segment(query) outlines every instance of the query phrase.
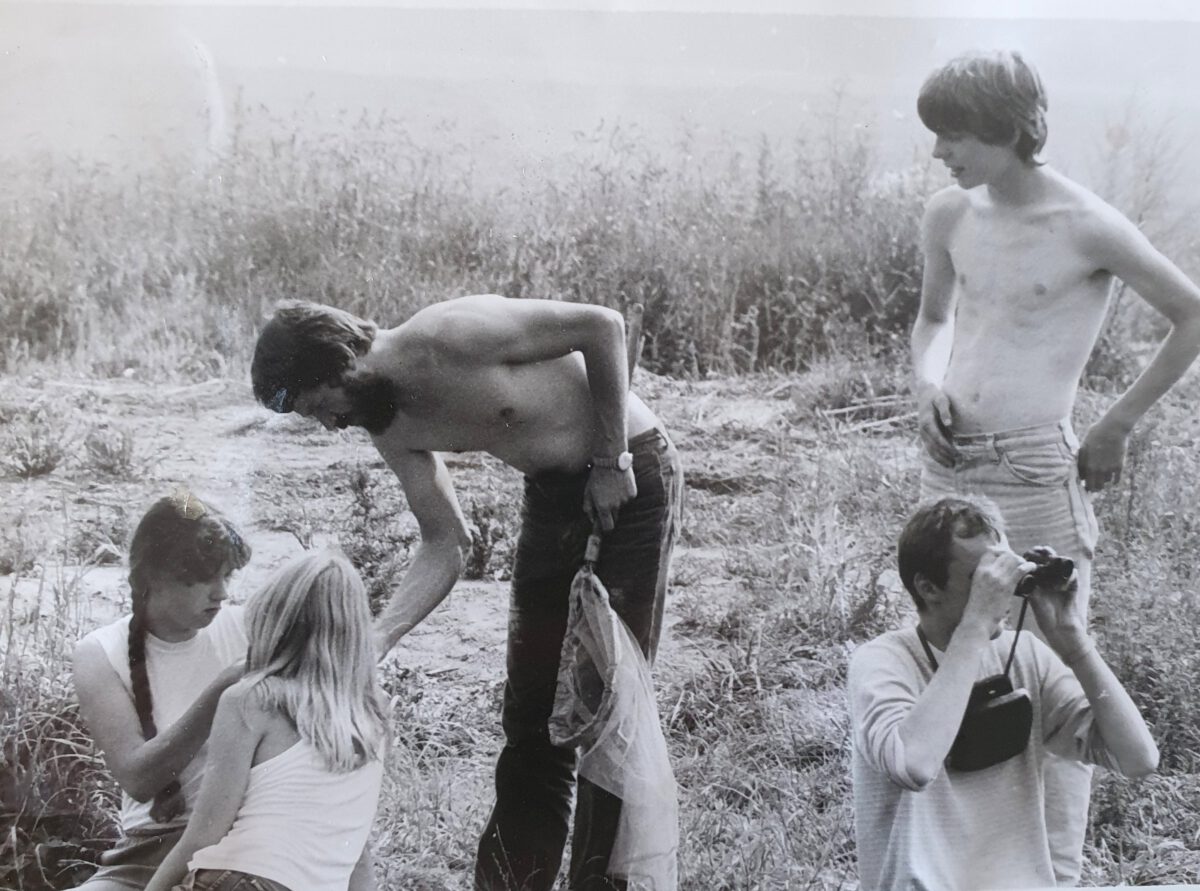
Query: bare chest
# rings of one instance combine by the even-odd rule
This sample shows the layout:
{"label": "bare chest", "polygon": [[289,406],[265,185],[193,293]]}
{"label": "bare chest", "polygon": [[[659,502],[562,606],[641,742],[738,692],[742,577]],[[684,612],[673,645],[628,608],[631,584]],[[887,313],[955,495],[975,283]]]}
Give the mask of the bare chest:
{"label": "bare chest", "polygon": [[1112,277],[1104,269],[1097,269],[1079,249],[1068,223],[1053,217],[1032,221],[1006,222],[970,215],[957,229],[950,244],[959,315],[985,322],[1001,321],[1015,328],[1033,327],[1043,331],[1047,325],[1070,323],[1089,327],[1094,315],[1103,313]]}
{"label": "bare chest", "polygon": [[398,426],[407,448],[438,451],[488,451],[496,453],[528,441],[542,440],[562,429],[576,429],[589,436],[590,398],[585,377],[570,356],[548,362],[439,370],[421,377],[403,406]]}

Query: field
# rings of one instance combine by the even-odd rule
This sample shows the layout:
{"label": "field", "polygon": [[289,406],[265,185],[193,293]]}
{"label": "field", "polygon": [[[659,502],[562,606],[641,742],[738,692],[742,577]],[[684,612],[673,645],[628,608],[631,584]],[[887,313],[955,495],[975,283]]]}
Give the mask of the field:
{"label": "field", "polygon": [[[73,640],[123,608],[122,550],[142,508],[179,481],[212,498],[246,528],[256,555],[235,586],[240,600],[271,567],[313,542],[338,541],[380,594],[401,569],[416,532],[397,485],[360,433],[331,434],[299,418],[273,416],[252,403],[246,372],[255,327],[276,298],[299,296],[336,303],[391,325],[428,301],[475,291],[647,306],[647,349],[634,384],[672,430],[686,466],[685,530],[675,565],[656,690],[681,795],[681,886],[687,889],[846,889],[856,886],[844,701],[845,663],[855,644],[912,617],[893,568],[893,539],[917,492],[917,462],[903,351],[920,277],[915,225],[936,173],[925,169],[879,174],[866,144],[830,136],[696,166],[653,154],[613,130],[580,140],[573,173],[492,193],[475,186],[466,156],[425,153],[386,120],[365,121],[346,138],[246,140],[204,172],[128,182],[106,170],[34,170],[0,205],[0,438],[0,654],[1,658],[0,889],[70,888],[112,833],[113,790],[72,704],[68,665]],[[1199,484],[1194,374],[1148,415],[1135,434],[1123,483],[1096,502],[1102,528],[1092,620],[1102,650],[1146,713],[1163,754],[1159,775],[1139,782],[1097,777],[1085,879],[1091,884],[1200,882],[1200,663],[1195,655]],[[491,767],[498,749],[507,573],[520,478],[486,457],[459,455],[450,467],[476,539],[468,578],[385,665],[396,739],[373,843],[383,888],[456,889],[467,886],[476,838],[490,804]],[[1076,423],[1081,430],[1129,379],[1157,330],[1124,292],[1082,389]],[[1113,184],[1139,181],[1116,157]],[[1150,205],[1143,216],[1165,229],[1165,209]]]}

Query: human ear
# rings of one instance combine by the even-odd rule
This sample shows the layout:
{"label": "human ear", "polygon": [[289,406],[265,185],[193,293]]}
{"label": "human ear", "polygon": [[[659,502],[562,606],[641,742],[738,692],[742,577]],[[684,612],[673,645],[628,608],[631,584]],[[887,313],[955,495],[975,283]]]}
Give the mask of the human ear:
{"label": "human ear", "polygon": [[942,589],[932,583],[930,579],[923,574],[918,572],[914,577],[913,582],[917,592],[926,604],[940,602],[943,593]]}

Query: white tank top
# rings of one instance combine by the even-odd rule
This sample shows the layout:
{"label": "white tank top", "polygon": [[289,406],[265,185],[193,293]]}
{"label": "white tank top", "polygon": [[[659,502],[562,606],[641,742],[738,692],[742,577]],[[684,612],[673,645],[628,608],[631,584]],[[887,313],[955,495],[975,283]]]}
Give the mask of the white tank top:
{"label": "white tank top", "polygon": [[[243,628],[243,607],[225,605],[209,625],[187,641],[167,642],[147,633],[145,644],[146,664],[152,698],[155,725],[161,733],[182,716],[204,690],[226,667],[245,658],[248,643]],[[133,696],[128,660],[129,616],[87,634],[82,640],[94,640],[99,643],[133,702]],[[169,824],[173,826],[185,824],[198,794],[207,748],[206,742],[180,774],[179,779],[187,807],[186,811]],[[153,801],[139,802],[122,792],[121,827],[126,833],[157,825],[149,814]]]}
{"label": "white tank top", "polygon": [[294,891],[346,891],[351,874],[365,846],[377,807],[383,772],[382,763],[376,760],[348,773],[330,772],[311,743],[301,740],[279,755],[252,767],[246,791],[230,831],[218,843],[195,852],[188,869],[239,870],[278,882]]}

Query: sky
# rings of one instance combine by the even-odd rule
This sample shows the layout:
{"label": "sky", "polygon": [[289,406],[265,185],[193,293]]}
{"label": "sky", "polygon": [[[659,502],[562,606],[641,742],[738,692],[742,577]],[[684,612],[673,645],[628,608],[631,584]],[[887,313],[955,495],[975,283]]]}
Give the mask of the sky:
{"label": "sky", "polygon": [[1169,121],[1183,144],[1200,139],[1200,3],[1049,0],[1026,2],[831,0],[657,0],[650,2],[544,4],[534,12],[491,0],[386,4],[274,3],[109,3],[0,0],[0,118],[7,122],[0,158],[57,155],[144,165],[179,146],[199,157],[209,139],[228,139],[242,107],[313,134],[335,126],[338,115],[387,113],[421,146],[457,143],[499,178],[563,157],[583,135],[617,125],[651,145],[673,147],[684,129],[714,145],[732,140],[752,154],[764,138],[784,147],[807,135],[818,139],[836,95],[843,95],[843,123],[873,136],[882,165],[899,167],[928,156],[927,136],[914,114],[915,91],[931,69],[968,48],[1017,48],[1037,63],[1051,95],[1051,160],[1082,173],[1129,114],[1141,128]]}
{"label": "sky", "polygon": [[[520,2],[505,0],[374,0],[350,3],[325,0],[266,0],[257,5],[286,6],[375,6],[416,9],[506,9],[707,12],[731,12],[755,14],[808,14],[831,15],[966,18],[1011,18],[1200,21],[1200,5],[1193,0],[1003,0],[816,0],[622,0],[527,0]],[[247,5],[245,0],[193,0],[192,5]],[[126,0],[133,5],[181,5],[167,0]],[[109,5],[111,0],[73,0],[87,5]],[[29,0],[36,3],[53,3],[59,0]]]}

